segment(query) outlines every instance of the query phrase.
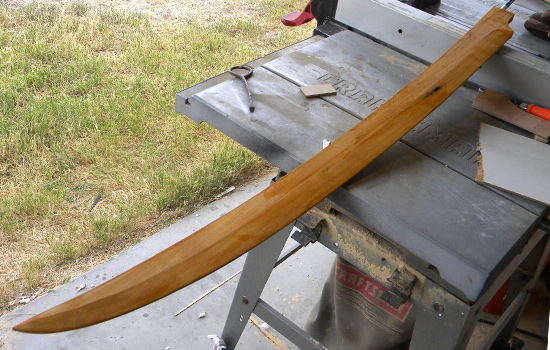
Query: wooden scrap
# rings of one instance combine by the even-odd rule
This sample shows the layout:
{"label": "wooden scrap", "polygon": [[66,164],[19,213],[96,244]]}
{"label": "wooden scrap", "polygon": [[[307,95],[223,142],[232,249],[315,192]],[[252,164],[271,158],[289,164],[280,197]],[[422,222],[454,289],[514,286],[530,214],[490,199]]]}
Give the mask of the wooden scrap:
{"label": "wooden scrap", "polygon": [[[219,199],[234,191],[237,188],[234,186],[232,186],[230,187],[221,193],[215,196],[214,199],[215,200]],[[196,215],[199,216],[200,216],[200,214]]]}
{"label": "wooden scrap", "polygon": [[264,328],[258,319],[251,315],[249,319],[249,322],[258,328],[261,333],[274,345],[276,349],[283,350],[288,350],[288,348],[285,343],[274,334],[268,329]]}
{"label": "wooden scrap", "polygon": [[199,301],[201,300],[232,279],[238,275],[242,272],[242,269],[241,269],[223,281],[219,283],[215,286],[203,294],[183,308],[174,314],[174,316],[177,316],[188,309]]}
{"label": "wooden scrap", "polygon": [[334,95],[338,92],[333,88],[333,86],[329,84],[320,84],[318,85],[305,86],[299,88],[306,97],[325,96],[330,95]]}
{"label": "wooden scrap", "polygon": [[545,144],[549,143],[549,139],[548,138],[544,138],[540,136],[536,135],[534,135],[534,140],[540,142],[545,143]]}
{"label": "wooden scrap", "polygon": [[532,200],[545,204],[550,206],[550,146],[510,132],[485,124],[481,124],[479,135],[479,144],[478,148],[481,153],[476,181],[487,184]]}
{"label": "wooden scrap", "polygon": [[523,111],[519,108],[511,101],[507,97],[493,91],[485,90],[477,95],[472,104],[472,107],[512,124],[539,136],[543,140],[547,140],[550,136],[550,122],[546,120]]}

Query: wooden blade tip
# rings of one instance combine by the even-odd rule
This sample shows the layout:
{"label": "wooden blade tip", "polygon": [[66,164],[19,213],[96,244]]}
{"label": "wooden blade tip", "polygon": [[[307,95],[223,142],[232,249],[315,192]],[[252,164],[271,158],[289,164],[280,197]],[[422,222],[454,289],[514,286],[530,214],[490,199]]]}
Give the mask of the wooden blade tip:
{"label": "wooden blade tip", "polygon": [[12,327],[13,331],[25,333],[35,334],[56,333],[84,327],[85,325],[74,327],[67,327],[65,323],[59,321],[65,319],[66,315],[59,311],[59,305],[36,315]]}
{"label": "wooden blade tip", "polygon": [[35,316],[22,322],[13,327],[12,330],[15,331],[25,333],[43,333],[39,331],[34,320],[37,317]]}

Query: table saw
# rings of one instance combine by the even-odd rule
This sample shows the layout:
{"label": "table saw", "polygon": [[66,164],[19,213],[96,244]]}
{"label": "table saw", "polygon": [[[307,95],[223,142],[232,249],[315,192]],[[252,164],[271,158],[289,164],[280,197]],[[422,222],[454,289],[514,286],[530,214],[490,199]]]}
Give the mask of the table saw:
{"label": "table saw", "polygon": [[[488,348],[495,344],[507,344],[548,254],[548,208],[541,204],[475,182],[479,153],[476,149],[479,125],[485,123],[529,137],[529,133],[472,108],[472,101],[480,87],[495,90],[511,98],[549,107],[548,92],[550,77],[550,44],[523,29],[523,22],[532,14],[549,8],[541,0],[517,1],[511,10],[517,15],[511,26],[515,32],[513,38],[462,87],[437,109],[360,173],[297,221],[250,252],[222,336],[229,349],[233,349],[252,311],[302,349],[323,349],[323,345],[260,299],[261,292],[291,230],[302,246],[318,241],[357,268],[373,277],[385,287],[384,300],[395,309],[407,301],[416,309],[416,319],[410,347],[416,349],[466,348],[480,312],[507,280],[509,284],[503,315],[479,348]],[[176,95],[176,111],[200,123],[208,123],[279,168],[282,176],[317,153],[385,102],[444,52],[497,1],[473,0],[467,1],[443,0],[420,9],[395,0],[319,0],[312,3],[318,25],[312,37],[249,63],[255,72],[247,81],[254,99],[255,110],[251,113],[247,93],[241,80],[226,73],[181,91]],[[336,95],[308,98],[302,94],[299,87],[328,83],[337,91]],[[409,299],[412,290],[418,290],[418,298]]]}

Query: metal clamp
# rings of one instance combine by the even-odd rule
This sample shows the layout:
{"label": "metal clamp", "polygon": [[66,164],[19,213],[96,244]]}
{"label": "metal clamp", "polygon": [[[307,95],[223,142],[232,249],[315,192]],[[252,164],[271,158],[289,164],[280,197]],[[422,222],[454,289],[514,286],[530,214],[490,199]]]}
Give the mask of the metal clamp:
{"label": "metal clamp", "polygon": [[292,238],[305,247],[310,243],[315,243],[318,239],[322,229],[325,224],[325,220],[319,217],[312,212],[314,211],[309,211],[298,219],[295,224],[296,229],[293,233],[291,237]]}
{"label": "metal clamp", "polygon": [[387,303],[395,309],[397,309],[410,298],[414,284],[416,280],[416,277],[405,269],[397,269],[393,272],[391,277],[386,280],[391,283],[391,287],[389,291],[384,292],[381,296],[381,299]]}

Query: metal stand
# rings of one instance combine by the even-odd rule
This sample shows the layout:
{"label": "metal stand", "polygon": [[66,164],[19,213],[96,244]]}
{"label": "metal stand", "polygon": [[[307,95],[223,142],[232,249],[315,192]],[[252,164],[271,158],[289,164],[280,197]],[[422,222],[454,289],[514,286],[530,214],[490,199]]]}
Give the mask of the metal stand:
{"label": "metal stand", "polygon": [[[426,280],[423,291],[421,303],[424,307],[419,308],[410,347],[412,349],[463,349],[467,346],[483,308],[502,284],[497,282],[483,294],[479,300],[472,305],[464,302],[430,280]],[[513,268],[512,281],[506,299],[507,307],[491,331],[476,348],[481,349],[498,349],[502,348],[511,349],[509,342],[529,299],[533,288],[544,266],[545,261],[550,251],[549,235],[541,230],[537,230],[526,244],[523,252],[512,260],[508,267],[498,280],[504,281],[509,275],[505,273]],[[519,275],[522,282],[518,285],[513,282]]]}
{"label": "metal stand", "polygon": [[299,249],[302,245],[297,245],[284,254],[280,255],[292,228],[295,227],[292,223],[248,253],[243,269],[222,334],[222,338],[225,342],[228,350],[235,349],[237,343],[249,318],[253,312],[302,349],[321,349],[313,339],[291,321],[282,315],[262,300],[260,296],[273,269]]}
{"label": "metal stand", "polygon": [[[357,224],[341,214],[336,215],[314,208],[295,223],[304,233],[300,240],[302,244],[298,244],[287,253],[280,255],[284,245],[294,224],[288,226],[253,250],[249,252],[223,331],[222,336],[229,350],[235,349],[237,343],[251,314],[254,313],[301,349],[326,349],[304,331],[265,302],[260,297],[273,268],[303,246],[317,240],[337,254],[367,273],[373,262],[382,261],[386,264],[398,266],[403,261],[401,256],[394,259],[387,253],[393,248],[381,246],[380,236],[376,242],[377,249],[373,249],[369,235],[374,234],[364,227],[362,232],[357,230]],[[483,308],[507,278],[511,276],[512,280],[507,299],[507,307],[505,311],[478,349],[487,349],[501,345],[507,345],[526,305],[535,283],[542,271],[544,262],[550,251],[548,235],[539,229],[533,233],[520,254],[512,258],[505,269],[474,304],[466,302],[432,279],[426,278],[423,285],[421,299],[413,304],[417,309],[417,317],[409,349],[463,349],[467,346]],[[354,256],[345,253],[350,251],[361,252]],[[330,225],[325,224],[330,219]]]}

